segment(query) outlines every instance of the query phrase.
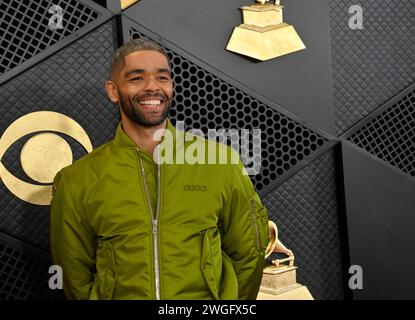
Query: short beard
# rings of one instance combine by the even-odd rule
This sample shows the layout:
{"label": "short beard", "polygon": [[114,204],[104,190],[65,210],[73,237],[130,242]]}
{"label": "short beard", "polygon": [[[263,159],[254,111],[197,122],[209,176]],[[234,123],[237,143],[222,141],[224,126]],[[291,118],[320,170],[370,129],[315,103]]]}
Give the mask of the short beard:
{"label": "short beard", "polygon": [[[120,93],[119,95],[120,99],[119,103],[122,110],[128,119],[141,126],[146,127],[151,127],[160,125],[168,116],[169,111],[171,106],[172,99],[168,97],[161,93],[149,93],[138,96],[138,95],[131,97],[126,96]],[[158,97],[163,100],[165,106],[163,111],[159,118],[153,120],[147,119],[145,115],[140,111],[140,106],[139,101],[147,96],[150,97]]]}

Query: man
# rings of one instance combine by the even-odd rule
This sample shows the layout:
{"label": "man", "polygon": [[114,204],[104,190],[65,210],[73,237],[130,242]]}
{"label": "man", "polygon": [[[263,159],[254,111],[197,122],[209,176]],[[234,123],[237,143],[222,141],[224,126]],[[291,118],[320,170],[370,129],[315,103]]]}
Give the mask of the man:
{"label": "man", "polygon": [[[255,299],[261,282],[265,248],[268,241],[268,220],[267,213],[244,170],[243,162],[210,164],[188,163],[161,163],[153,158],[153,153],[170,131],[174,160],[194,142],[179,138],[188,134],[174,128],[167,116],[172,101],[173,85],[168,57],[163,48],[148,40],[132,40],[117,50],[114,56],[106,88],[109,98],[120,106],[121,120],[114,139],[59,172],[54,181],[55,192],[51,205],[51,245],[53,262],[63,268],[64,292],[69,299]],[[199,138],[197,143],[215,148],[218,153],[225,150],[227,155],[232,156],[237,152],[225,145]],[[158,131],[163,133],[161,139],[154,139]]]}

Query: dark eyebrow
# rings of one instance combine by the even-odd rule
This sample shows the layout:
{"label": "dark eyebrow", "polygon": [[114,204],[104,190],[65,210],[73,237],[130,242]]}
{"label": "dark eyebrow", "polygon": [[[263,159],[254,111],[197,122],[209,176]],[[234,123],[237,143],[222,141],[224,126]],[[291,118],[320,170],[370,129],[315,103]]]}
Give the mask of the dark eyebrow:
{"label": "dark eyebrow", "polygon": [[145,72],[145,70],[143,69],[135,69],[131,70],[127,72],[126,71],[125,77],[127,77],[131,75],[132,74],[137,74],[135,73],[141,74]]}
{"label": "dark eyebrow", "polygon": [[165,68],[159,68],[157,69],[158,73],[166,73],[171,74],[171,71],[169,69]]}
{"label": "dark eyebrow", "polygon": [[[126,71],[125,77],[127,77],[133,74],[141,74],[145,73],[145,70],[143,69],[134,69],[127,72]],[[158,68],[157,71],[159,73],[168,73],[170,76],[171,72],[168,68]]]}

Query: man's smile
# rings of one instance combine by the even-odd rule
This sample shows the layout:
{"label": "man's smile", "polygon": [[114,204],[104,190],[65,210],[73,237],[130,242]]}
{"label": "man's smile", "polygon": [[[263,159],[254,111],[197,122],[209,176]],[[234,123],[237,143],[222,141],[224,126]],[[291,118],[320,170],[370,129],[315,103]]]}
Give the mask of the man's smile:
{"label": "man's smile", "polygon": [[139,100],[139,104],[143,106],[148,107],[160,106],[164,101],[164,99],[162,99],[159,97],[148,97],[140,99]]}
{"label": "man's smile", "polygon": [[141,96],[139,95],[133,99],[139,103],[137,104],[145,109],[155,109],[163,105],[167,98],[164,94],[160,93],[148,93],[146,94],[142,94]]}

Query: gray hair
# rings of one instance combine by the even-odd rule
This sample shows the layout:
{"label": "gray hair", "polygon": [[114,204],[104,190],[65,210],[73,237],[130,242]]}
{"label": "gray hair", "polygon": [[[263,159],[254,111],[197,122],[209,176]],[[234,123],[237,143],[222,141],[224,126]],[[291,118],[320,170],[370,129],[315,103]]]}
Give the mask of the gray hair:
{"label": "gray hair", "polygon": [[110,67],[110,79],[114,79],[114,76],[119,69],[123,66],[125,57],[129,54],[137,51],[144,50],[157,51],[165,56],[168,62],[170,69],[171,69],[170,59],[165,49],[152,40],[145,38],[141,38],[139,39],[135,39],[128,42],[117,49],[114,54],[112,60]]}

